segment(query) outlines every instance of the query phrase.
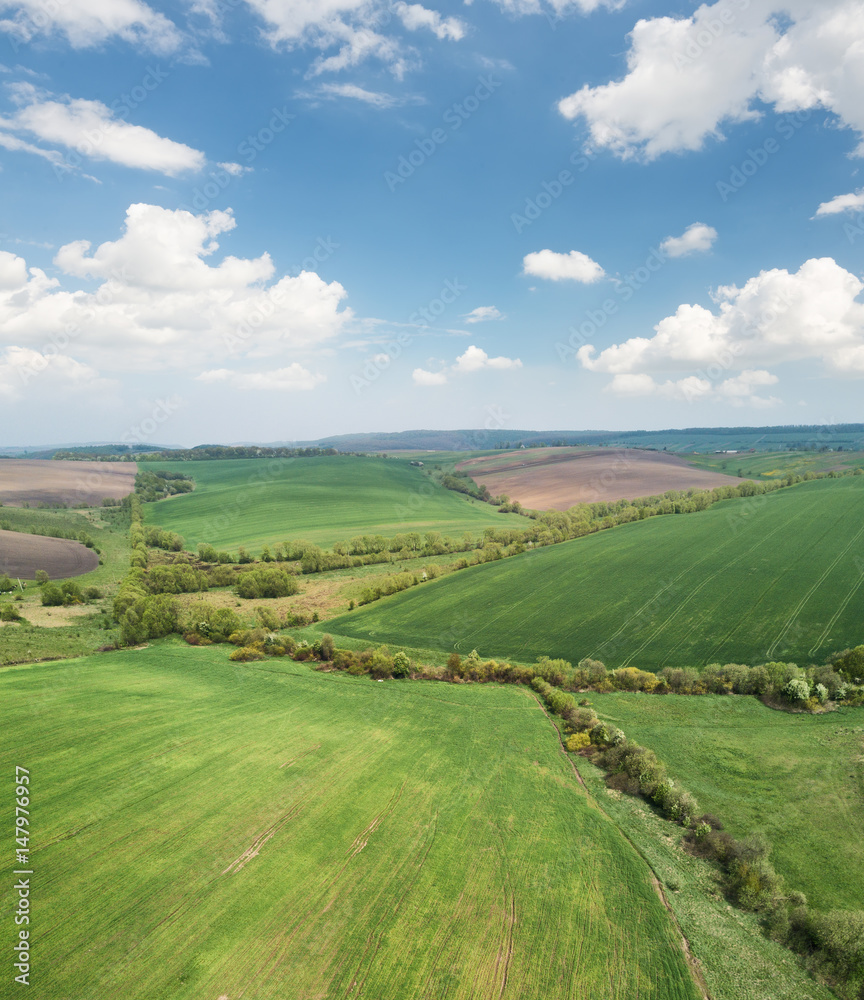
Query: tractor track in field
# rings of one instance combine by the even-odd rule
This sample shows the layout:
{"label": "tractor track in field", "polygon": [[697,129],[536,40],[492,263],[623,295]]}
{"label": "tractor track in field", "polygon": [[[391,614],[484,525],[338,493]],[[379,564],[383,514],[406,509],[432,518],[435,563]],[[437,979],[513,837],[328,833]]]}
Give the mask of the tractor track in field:
{"label": "tractor track in field", "polygon": [[669,916],[680,937],[680,945],[694,982],[704,1000],[713,1000],[699,962],[692,950],[691,944],[666,896],[658,876],[652,865],[635,843],[605,810],[597,799],[589,791],[571,756],[567,751],[559,729],[549,712],[536,695],[531,691],[531,695],[545,714],[556,734],[559,750],[566,758],[586,794],[589,804],[598,810],[615,828],[647,867],[650,874],[650,880],[653,888]]}

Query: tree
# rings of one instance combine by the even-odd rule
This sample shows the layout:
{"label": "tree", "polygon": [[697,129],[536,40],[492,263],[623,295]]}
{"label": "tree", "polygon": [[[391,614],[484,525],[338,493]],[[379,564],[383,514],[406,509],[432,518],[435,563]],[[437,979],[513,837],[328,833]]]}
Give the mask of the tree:
{"label": "tree", "polygon": [[392,671],[394,677],[401,678],[409,676],[410,672],[410,659],[404,651],[399,651],[394,655]]}
{"label": "tree", "polygon": [[54,584],[46,583],[42,588],[41,599],[42,605],[51,607],[56,606],[62,606],[64,602],[64,596],[60,587]]}
{"label": "tree", "polygon": [[45,584],[49,581],[49,576],[47,572],[43,570],[38,570],[35,575],[35,580],[38,585],[41,586]]}

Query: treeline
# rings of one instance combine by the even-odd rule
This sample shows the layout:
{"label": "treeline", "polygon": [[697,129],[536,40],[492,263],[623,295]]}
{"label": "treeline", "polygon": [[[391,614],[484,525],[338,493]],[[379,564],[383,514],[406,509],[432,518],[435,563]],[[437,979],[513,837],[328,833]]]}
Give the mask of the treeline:
{"label": "treeline", "polygon": [[167,471],[154,472],[150,471],[141,471],[136,474],[134,484],[134,492],[142,502],[153,502],[172,495],[190,493],[194,488],[194,482],[183,473]]}
{"label": "treeline", "polygon": [[303,447],[281,446],[274,447],[256,446],[236,446],[202,445],[187,449],[175,449],[149,453],[148,460],[171,461],[197,461],[233,459],[280,458],[310,458],[343,454],[348,454],[360,457],[368,457],[362,452],[341,452],[332,447]]}
{"label": "treeline", "polygon": [[[640,796],[651,802],[664,817],[685,827],[684,845],[690,853],[716,864],[725,896],[738,907],[758,914],[766,934],[802,956],[810,970],[825,979],[842,996],[851,1000],[864,996],[864,911],[834,911],[826,913],[810,911],[804,893],[786,890],[783,880],[770,862],[770,845],[760,835],[736,839],[723,829],[723,823],[711,814],[701,814],[696,799],[672,780],[654,752],[627,738],[621,730],[600,721],[585,700],[578,707],[573,696],[537,677],[531,684],[549,708],[565,722],[566,749],[582,755],[606,772],[606,786],[623,793]],[[864,658],[864,645],[852,652]]]}

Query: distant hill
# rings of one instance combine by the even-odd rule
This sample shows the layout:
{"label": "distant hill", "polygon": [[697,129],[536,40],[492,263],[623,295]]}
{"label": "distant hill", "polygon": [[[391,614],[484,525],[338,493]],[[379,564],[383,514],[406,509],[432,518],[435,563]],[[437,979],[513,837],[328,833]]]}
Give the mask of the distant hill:
{"label": "distant hill", "polygon": [[442,431],[424,430],[384,433],[338,435],[302,444],[336,448],[341,451],[365,451],[422,450],[465,451],[509,448],[574,445],[648,448],[678,452],[706,452],[736,450],[801,450],[827,448],[838,450],[864,450],[864,424],[842,424],[833,426],[795,425],[764,427],[685,428],[654,431],[617,431],[587,430],[583,431],[461,430]]}

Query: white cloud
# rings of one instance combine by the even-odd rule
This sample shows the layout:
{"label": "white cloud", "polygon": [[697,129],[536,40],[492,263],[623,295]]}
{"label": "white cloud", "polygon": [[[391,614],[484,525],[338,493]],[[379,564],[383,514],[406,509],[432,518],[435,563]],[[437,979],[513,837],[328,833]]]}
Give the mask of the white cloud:
{"label": "white cloud", "polygon": [[371,91],[354,84],[345,84],[327,83],[321,85],[311,92],[299,92],[298,96],[308,99],[319,99],[334,100],[342,98],[356,100],[382,110],[413,104],[425,104],[425,99],[419,95],[405,95],[397,96],[383,92]]}
{"label": "white cloud", "polygon": [[[782,269],[764,271],[741,286],[720,287],[714,294],[716,312],[697,305],[683,305],[655,326],[654,337],[636,337],[596,353],[594,346],[584,345],[576,354],[585,369],[614,375],[611,390],[629,395],[656,392],[675,398],[694,398],[702,391],[710,391],[728,402],[767,405],[753,402],[754,387],[774,384],[775,376],[758,366],[817,360],[830,373],[864,377],[864,304],[858,301],[864,282],[829,258],[807,260],[795,274]],[[650,373],[686,371],[697,374],[657,387]],[[711,380],[733,371],[740,371],[713,390]]]}
{"label": "white cloud", "polygon": [[754,390],[759,387],[776,384],[779,378],[765,370],[745,370],[739,374],[715,384],[706,378],[692,375],[678,380],[668,380],[660,384],[647,374],[616,374],[605,390],[622,397],[636,397],[657,396],[671,400],[691,403],[706,400],[729,403],[734,406],[750,406],[758,408],[765,408],[776,405],[781,402],[777,397],[760,397]]}
{"label": "white cloud", "polygon": [[520,359],[511,359],[503,356],[491,357],[481,348],[471,345],[462,355],[457,358],[452,370],[457,373],[468,373],[488,368],[501,370],[523,367]]}
{"label": "white cloud", "polygon": [[65,395],[71,392],[103,392],[113,384],[101,378],[95,369],[68,356],[57,352],[45,353],[16,345],[12,345],[0,351],[0,399],[13,400],[32,395],[38,389],[41,396],[51,396],[59,392]]}
{"label": "white cloud", "polygon": [[412,374],[413,381],[417,384],[426,386],[441,385],[447,383],[447,375],[445,371],[435,373],[421,368],[416,368]]}
{"label": "white cloud", "polygon": [[[51,100],[41,96],[28,84],[16,89],[22,105],[10,118],[0,119],[0,129],[15,132],[25,132],[43,141],[62,145],[81,156],[96,160],[107,160],[129,167],[153,170],[172,176],[185,171],[202,169],[206,161],[203,153],[188,146],[160,136],[148,128],[130,124],[116,117],[106,105],[99,101],[72,98],[67,95],[60,100]],[[40,154],[63,168],[72,168],[73,158],[64,158],[55,151],[43,150],[23,143],[24,151]]]}
{"label": "white cloud", "polygon": [[548,249],[527,254],[523,259],[523,273],[554,281],[571,280],[588,284],[596,282],[605,276],[603,268],[584,253],[574,250],[567,253],[558,253]]}
{"label": "white cloud", "polygon": [[232,177],[237,177],[253,171],[252,167],[245,166],[232,162],[218,162],[217,165]]}
{"label": "white cloud", "polygon": [[504,370],[522,368],[522,363],[520,359],[513,359],[502,356],[490,357],[484,350],[472,344],[455,361],[451,366],[446,366],[438,372],[433,372],[420,368],[415,369],[412,376],[415,383],[429,386],[446,384],[450,375],[464,375],[487,369],[498,370]]}
{"label": "white cloud", "polygon": [[[247,0],[247,4],[267,23],[266,37],[273,46],[310,46],[321,51],[322,55],[315,61],[308,75],[315,76],[356,66],[370,58],[379,59],[398,79],[419,62],[417,53],[394,36],[382,34],[380,29],[387,26],[394,11],[408,30],[429,29],[440,39],[457,40],[464,35],[464,25],[458,18],[447,18],[418,4],[399,3],[393,6],[390,0]],[[323,54],[334,48],[338,50],[333,56]]]}
{"label": "white cloud", "polygon": [[816,217],[838,214],[845,212],[856,212],[864,209],[864,188],[856,192],[837,196],[830,201],[820,204],[816,213]]}
{"label": "white cloud", "polygon": [[686,229],[680,237],[669,237],[661,243],[660,250],[670,257],[677,258],[687,256],[691,254],[708,252],[717,238],[718,234],[714,228],[702,223],[694,223]]}
{"label": "white cloud", "polygon": [[501,312],[494,306],[479,306],[463,316],[464,321],[470,324],[487,321],[501,319],[505,318]]}
{"label": "white cloud", "polygon": [[443,17],[436,11],[430,10],[419,4],[409,4],[400,0],[392,8],[399,17],[405,27],[412,31],[425,28],[431,31],[441,40],[447,39],[455,41],[461,40],[466,34],[466,24],[456,17]]}
{"label": "white cloud", "polygon": [[84,49],[99,45],[111,38],[119,38],[136,46],[158,53],[174,52],[180,42],[180,33],[170,20],[139,0],[59,0],[50,4],[42,0],[0,0],[0,13],[9,13],[11,17],[0,20],[0,29],[26,42],[41,34],[65,36],[73,48]]}
{"label": "white cloud", "polygon": [[768,103],[779,113],[824,108],[836,114],[843,125],[864,133],[864,103],[860,99],[864,59],[864,7],[859,0],[753,0],[745,6],[720,2],[701,5],[690,18],[662,17],[638,20],[630,35],[626,75],[620,80],[594,87],[587,85],[559,102],[559,110],[567,119],[585,118],[593,147],[610,149],[623,158],[640,155],[650,160],[664,153],[700,149],[708,137],[721,138],[723,126],[759,117],[758,102]]}
{"label": "white cloud", "polygon": [[322,374],[314,374],[295,361],[287,367],[262,372],[244,373],[224,369],[218,369],[206,371],[197,376],[195,380],[207,383],[225,383],[242,390],[289,391],[310,391],[326,379]]}
{"label": "white cloud", "polygon": [[93,248],[83,239],[61,247],[53,262],[67,277],[97,280],[96,289],[65,288],[35,267],[24,273],[17,259],[1,258],[4,287],[0,292],[0,341],[42,351],[61,337],[64,351],[102,371],[134,371],[200,368],[233,358],[280,358],[286,353],[316,347],[338,335],[353,313],[339,307],[346,293],[338,282],[325,283],[317,274],[305,270],[295,277],[277,277],[269,253],[249,260],[226,255],[217,260],[218,238],[236,226],[232,213],[214,211],[199,216],[140,203],[129,207],[122,236]]}
{"label": "white cloud", "polygon": [[[622,8],[628,0],[492,0],[501,8],[511,14],[520,15],[545,14],[552,23],[574,13],[588,14],[602,7],[614,10]],[[466,4],[470,1],[465,0]]]}

